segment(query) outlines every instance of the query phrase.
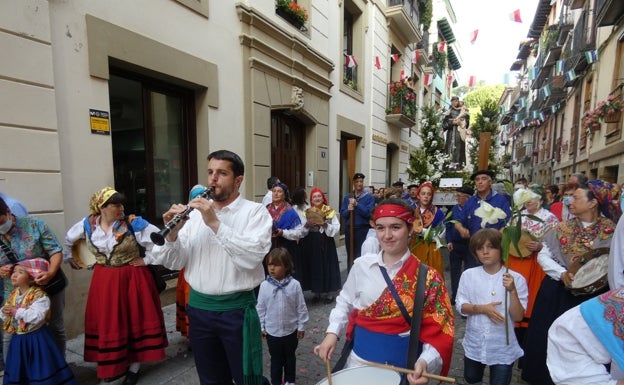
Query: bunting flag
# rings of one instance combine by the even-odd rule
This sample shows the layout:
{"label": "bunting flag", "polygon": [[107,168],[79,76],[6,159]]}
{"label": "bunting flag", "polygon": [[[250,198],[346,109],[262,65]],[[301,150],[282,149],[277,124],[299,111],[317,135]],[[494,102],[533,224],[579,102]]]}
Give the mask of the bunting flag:
{"label": "bunting flag", "polygon": [[598,59],[598,55],[596,50],[592,50],[590,51],[586,51],[585,53],[585,57],[588,64],[591,64],[597,61]]}
{"label": "bunting flag", "polygon": [[541,121],[545,121],[545,116],[543,112],[540,112],[539,114],[539,118]]}
{"label": "bunting flag", "polygon": [[403,81],[405,78],[405,71],[403,68],[400,72],[400,81]]}
{"label": "bunting flag", "polygon": [[536,111],[532,111],[531,116],[533,119],[537,119],[538,117],[538,112]]}
{"label": "bunting flag", "polygon": [[548,98],[552,94],[551,90],[550,85],[547,85],[543,87],[541,91],[544,98]]}
{"label": "bunting flag", "polygon": [[505,73],[503,76],[503,84],[508,85],[510,84],[510,73]]}
{"label": "bunting flag", "polygon": [[345,67],[350,68],[356,67],[358,65],[354,55],[347,55],[346,58],[345,63]]}
{"label": "bunting flag", "polygon": [[471,33],[470,43],[473,44],[474,44],[477,38],[479,31],[480,30],[476,29]]}
{"label": "bunting flag", "polygon": [[556,75],[562,75],[564,71],[565,65],[565,59],[561,59],[561,60],[556,61],[555,71]]}
{"label": "bunting flag", "polygon": [[523,97],[518,100],[520,108],[522,108],[526,107],[526,99],[527,98]]}
{"label": "bunting flag", "polygon": [[509,15],[511,21],[522,23],[522,21],[520,13],[520,9],[518,9],[514,11]]}
{"label": "bunting flag", "polygon": [[399,54],[395,54],[397,53],[391,55],[391,56],[394,62],[397,63],[399,60]]}
{"label": "bunting flag", "polygon": [[441,41],[438,46],[438,52],[442,53],[443,52],[445,51],[446,45],[446,41]]}
{"label": "bunting flag", "polygon": [[529,81],[533,81],[537,76],[538,72],[538,68],[536,67],[534,67],[529,70],[528,71],[528,77]]}
{"label": "bunting flag", "polygon": [[514,114],[513,116],[513,120],[516,122],[520,121],[520,114]]}
{"label": "bunting flag", "polygon": [[427,86],[431,85],[431,84],[433,80],[433,74],[431,73],[425,73],[424,76],[424,85]]}
{"label": "bunting flag", "polygon": [[473,75],[469,77],[468,87],[472,88],[473,87],[475,86],[476,82],[476,77]]}
{"label": "bunting flag", "polygon": [[551,109],[551,113],[553,113],[553,114],[557,111],[558,107],[558,102],[556,105],[552,105],[550,109]]}
{"label": "bunting flag", "polygon": [[527,126],[526,119],[523,119],[521,122],[521,126],[524,127],[526,127]]}
{"label": "bunting flag", "polygon": [[418,50],[415,50],[413,54],[412,63],[417,63],[418,61],[418,60],[420,53]]}
{"label": "bunting flag", "polygon": [[571,70],[565,73],[566,81],[570,82],[576,78],[577,76],[574,69]]}
{"label": "bunting flag", "polygon": [[504,115],[506,112],[506,106],[504,105],[500,105],[499,108],[499,113],[500,115]]}
{"label": "bunting flag", "polygon": [[447,84],[450,86],[453,82],[453,75],[448,75],[447,78]]}
{"label": "bunting flag", "polygon": [[379,56],[375,56],[375,64],[374,64],[377,69],[380,70],[382,69],[381,64]]}

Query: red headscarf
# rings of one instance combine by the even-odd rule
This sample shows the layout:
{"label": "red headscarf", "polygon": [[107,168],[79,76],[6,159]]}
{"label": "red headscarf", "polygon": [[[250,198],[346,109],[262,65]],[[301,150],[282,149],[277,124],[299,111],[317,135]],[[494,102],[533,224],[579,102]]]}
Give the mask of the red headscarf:
{"label": "red headscarf", "polygon": [[401,219],[405,221],[409,224],[413,223],[414,219],[414,215],[413,210],[398,204],[386,203],[387,204],[382,204],[376,207],[373,213],[373,220],[376,221],[380,218],[385,217],[393,217]]}
{"label": "red headscarf", "polygon": [[321,189],[316,187],[317,188],[313,188],[310,192],[310,202],[312,197],[317,192],[321,194],[323,199],[323,203],[324,205],[328,205],[328,203],[326,197],[324,193]]}
{"label": "red headscarf", "polygon": [[432,200],[430,204],[433,204],[433,199],[435,192],[435,190],[432,183],[428,181],[419,185],[418,189],[417,190],[417,196],[418,198],[421,191],[424,187],[428,187],[431,189],[432,195]]}

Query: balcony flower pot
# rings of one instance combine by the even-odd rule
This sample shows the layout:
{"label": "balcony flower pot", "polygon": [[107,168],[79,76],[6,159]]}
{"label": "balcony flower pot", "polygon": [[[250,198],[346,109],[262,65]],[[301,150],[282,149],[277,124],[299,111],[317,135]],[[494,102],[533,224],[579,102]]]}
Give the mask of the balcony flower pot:
{"label": "balcony flower pot", "polygon": [[307,10],[295,2],[287,0],[276,0],[276,14],[283,18],[298,29],[304,31],[306,30],[305,23],[308,19],[308,15]]}
{"label": "balcony flower pot", "polygon": [[617,110],[615,110],[611,113],[608,113],[604,115],[604,119],[605,123],[616,123],[620,121],[621,119],[621,111]]}

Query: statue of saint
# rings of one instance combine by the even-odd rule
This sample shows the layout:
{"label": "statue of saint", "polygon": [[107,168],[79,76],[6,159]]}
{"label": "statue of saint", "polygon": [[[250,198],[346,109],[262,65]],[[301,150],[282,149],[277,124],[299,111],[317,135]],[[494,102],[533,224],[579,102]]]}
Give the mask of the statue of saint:
{"label": "statue of saint", "polygon": [[449,113],[444,117],[443,124],[443,133],[445,133],[445,152],[451,156],[451,168],[456,169],[462,169],[466,163],[466,139],[468,135],[469,117],[466,107],[460,102],[458,97],[455,96],[451,98],[451,107]]}

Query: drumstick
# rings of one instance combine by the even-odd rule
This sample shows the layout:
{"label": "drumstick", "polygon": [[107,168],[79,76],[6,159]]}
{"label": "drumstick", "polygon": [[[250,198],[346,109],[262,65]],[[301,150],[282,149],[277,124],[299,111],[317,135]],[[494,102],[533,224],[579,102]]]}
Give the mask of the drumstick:
{"label": "drumstick", "polygon": [[[409,374],[413,374],[414,370],[407,369],[391,365],[378,363],[367,361],[366,365],[380,368],[387,369],[402,373]],[[448,377],[427,373],[422,373],[421,376],[434,380],[450,383],[455,383],[456,380],[454,378]]]}
{"label": "drumstick", "polygon": [[330,363],[329,359],[326,359],[325,361],[326,365],[327,377],[328,385],[332,385],[332,381],[331,372]]}

